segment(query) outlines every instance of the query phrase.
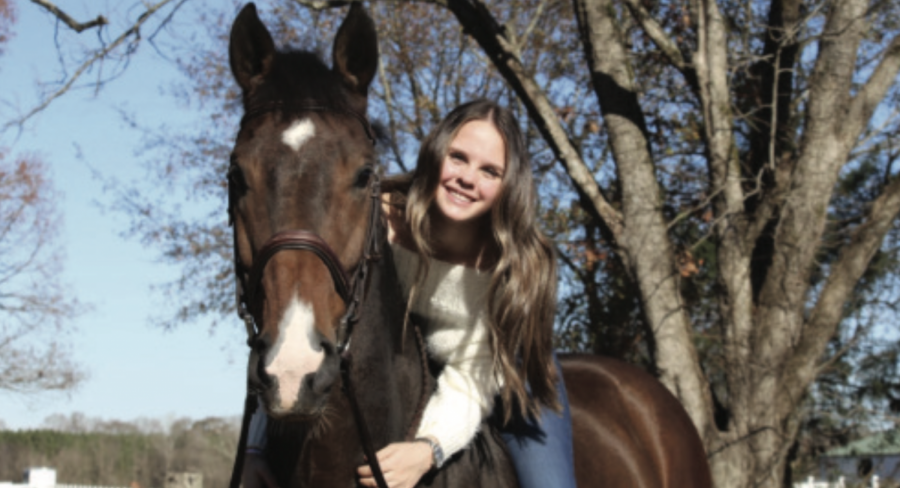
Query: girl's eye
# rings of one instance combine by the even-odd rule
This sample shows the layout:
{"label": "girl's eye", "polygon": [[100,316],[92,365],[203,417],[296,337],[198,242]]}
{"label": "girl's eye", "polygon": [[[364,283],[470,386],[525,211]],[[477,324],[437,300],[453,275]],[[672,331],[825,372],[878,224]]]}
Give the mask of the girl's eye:
{"label": "girl's eye", "polygon": [[493,178],[497,178],[501,177],[501,176],[500,172],[495,168],[489,167],[484,169],[484,171],[489,177]]}

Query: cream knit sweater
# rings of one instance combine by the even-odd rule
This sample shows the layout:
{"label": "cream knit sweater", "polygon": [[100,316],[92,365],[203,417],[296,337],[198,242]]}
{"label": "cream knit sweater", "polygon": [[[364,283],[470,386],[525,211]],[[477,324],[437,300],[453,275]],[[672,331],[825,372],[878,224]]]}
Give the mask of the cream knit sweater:
{"label": "cream knit sweater", "polygon": [[[500,386],[494,374],[491,348],[486,314],[490,273],[431,259],[427,277],[417,293],[416,301],[411,306],[411,312],[424,318],[423,330],[429,355],[445,365],[437,381],[437,390],[429,400],[417,433],[417,437],[431,436],[438,441],[447,457],[467,446],[476,434],[482,421],[492,411],[494,399]],[[392,242],[397,272],[406,297],[415,280],[419,259],[418,255]]]}

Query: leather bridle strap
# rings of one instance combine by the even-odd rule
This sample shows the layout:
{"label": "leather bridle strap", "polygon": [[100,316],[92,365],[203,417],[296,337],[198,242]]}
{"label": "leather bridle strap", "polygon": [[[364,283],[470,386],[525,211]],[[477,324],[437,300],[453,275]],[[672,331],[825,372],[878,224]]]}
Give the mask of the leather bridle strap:
{"label": "leather bridle strap", "polygon": [[339,259],[329,245],[315,233],[305,230],[290,230],[277,233],[268,240],[258,252],[250,273],[249,287],[247,300],[258,307],[259,299],[258,295],[263,272],[270,259],[280,251],[289,250],[300,250],[314,253],[330,272],[335,289],[345,303],[350,302],[350,280]]}
{"label": "leather bridle strap", "polygon": [[350,371],[352,364],[352,355],[349,350],[341,355],[340,367],[343,389],[352,411],[366,460],[371,469],[378,488],[389,488],[384,477],[369,430],[361,409],[358,403],[352,381],[350,375]]}

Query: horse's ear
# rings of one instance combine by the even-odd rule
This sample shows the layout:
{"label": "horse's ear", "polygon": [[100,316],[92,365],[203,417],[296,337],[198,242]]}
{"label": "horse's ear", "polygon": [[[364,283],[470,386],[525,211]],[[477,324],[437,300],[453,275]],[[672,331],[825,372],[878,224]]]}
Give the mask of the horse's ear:
{"label": "horse's ear", "polygon": [[365,11],[359,2],[353,2],[351,7],[335,38],[333,49],[333,68],[342,78],[346,86],[350,89],[365,96],[376,71],[378,60],[377,36],[374,23]]}
{"label": "horse's ear", "polygon": [[257,15],[256,7],[253,3],[249,3],[241,10],[233,24],[230,36],[229,55],[231,70],[237,82],[245,93],[254,85],[254,78],[266,75],[270,69],[275,56],[275,46],[272,38],[268,31]]}

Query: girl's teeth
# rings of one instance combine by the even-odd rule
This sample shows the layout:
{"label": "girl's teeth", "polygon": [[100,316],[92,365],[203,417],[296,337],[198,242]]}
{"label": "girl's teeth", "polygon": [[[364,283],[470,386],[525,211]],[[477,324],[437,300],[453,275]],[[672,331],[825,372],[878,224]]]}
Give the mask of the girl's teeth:
{"label": "girl's teeth", "polygon": [[450,193],[459,199],[462,199],[466,201],[471,201],[471,199],[457,192],[451,190]]}

